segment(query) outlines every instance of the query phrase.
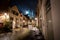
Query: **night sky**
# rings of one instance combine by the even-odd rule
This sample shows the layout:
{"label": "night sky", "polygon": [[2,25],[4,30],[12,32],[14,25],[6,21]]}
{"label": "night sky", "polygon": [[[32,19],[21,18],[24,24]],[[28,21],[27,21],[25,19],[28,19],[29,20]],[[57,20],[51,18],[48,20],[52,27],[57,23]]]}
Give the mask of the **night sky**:
{"label": "night sky", "polygon": [[19,8],[17,9],[23,13],[23,15],[28,15],[24,12],[29,11],[28,16],[30,17],[34,17],[35,15],[37,5],[38,1],[36,0],[12,0],[10,4],[11,6],[15,5]]}

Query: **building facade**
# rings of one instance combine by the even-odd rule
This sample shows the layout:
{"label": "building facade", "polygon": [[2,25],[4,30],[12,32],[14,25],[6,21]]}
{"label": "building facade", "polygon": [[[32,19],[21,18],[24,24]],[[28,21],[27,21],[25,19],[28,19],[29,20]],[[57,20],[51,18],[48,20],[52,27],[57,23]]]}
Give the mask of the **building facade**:
{"label": "building facade", "polygon": [[2,22],[4,26],[5,24],[5,22],[10,22],[10,27],[13,29],[23,27],[23,25],[27,25],[28,23],[28,18],[21,13],[23,12],[19,12],[17,6],[15,5],[11,7],[8,8],[10,9],[5,10],[0,12],[0,20],[1,18],[0,22],[2,25]]}
{"label": "building facade", "polygon": [[60,16],[60,12],[59,9],[60,11],[59,0],[39,0],[38,7],[39,19],[39,23],[42,30],[42,32],[46,40],[60,40],[59,36],[60,38],[60,31],[59,33],[60,24],[59,26],[60,21],[59,14]]}

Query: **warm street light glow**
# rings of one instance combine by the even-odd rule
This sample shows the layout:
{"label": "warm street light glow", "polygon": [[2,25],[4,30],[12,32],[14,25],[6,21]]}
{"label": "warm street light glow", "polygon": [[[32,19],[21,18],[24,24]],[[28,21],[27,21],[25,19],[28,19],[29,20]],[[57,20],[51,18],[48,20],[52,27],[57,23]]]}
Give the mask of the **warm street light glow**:
{"label": "warm street light glow", "polygon": [[22,21],[25,22],[25,20]]}
{"label": "warm street light glow", "polygon": [[5,17],[7,14],[8,13],[4,13]]}
{"label": "warm street light glow", "polygon": [[15,21],[13,19],[13,30],[15,27]]}
{"label": "warm street light glow", "polygon": [[32,22],[34,22],[33,19]]}
{"label": "warm street light glow", "polygon": [[0,22],[3,22],[5,20],[5,16],[3,15],[1,16],[0,17]]}
{"label": "warm street light glow", "polygon": [[0,21],[4,21],[2,22],[6,21],[9,21],[9,15],[6,13],[4,13],[4,14],[0,16]]}
{"label": "warm street light glow", "polygon": [[37,18],[34,19],[37,20]]}
{"label": "warm street light glow", "polygon": [[9,19],[9,15],[6,13],[4,13],[5,18],[8,19]]}

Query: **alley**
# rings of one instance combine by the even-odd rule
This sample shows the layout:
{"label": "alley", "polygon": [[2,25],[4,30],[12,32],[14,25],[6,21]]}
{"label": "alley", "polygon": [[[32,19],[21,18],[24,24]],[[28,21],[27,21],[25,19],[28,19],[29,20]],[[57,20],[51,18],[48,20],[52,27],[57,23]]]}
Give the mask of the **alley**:
{"label": "alley", "polygon": [[0,0],[0,40],[60,40],[60,0]]}
{"label": "alley", "polygon": [[0,40],[15,40],[22,39],[29,34],[29,33],[28,29],[23,29],[22,31],[18,30],[13,32],[4,33],[0,34]]}
{"label": "alley", "polygon": [[[41,36],[42,38],[42,35],[38,36],[40,35],[36,35],[36,37],[32,35],[35,35],[31,33],[33,32],[27,29],[28,28],[23,28],[23,30],[22,31],[18,29],[17,29],[12,32],[4,33],[0,34],[0,40],[42,40]],[[44,40],[44,39],[43,38],[43,40]]]}

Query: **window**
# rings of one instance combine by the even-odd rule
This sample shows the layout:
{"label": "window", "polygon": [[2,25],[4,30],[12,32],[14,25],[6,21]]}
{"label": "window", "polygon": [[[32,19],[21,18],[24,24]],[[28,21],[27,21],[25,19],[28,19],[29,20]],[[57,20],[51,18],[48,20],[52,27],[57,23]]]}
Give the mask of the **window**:
{"label": "window", "polygon": [[18,13],[16,11],[12,10],[13,14],[17,16],[18,16]]}

